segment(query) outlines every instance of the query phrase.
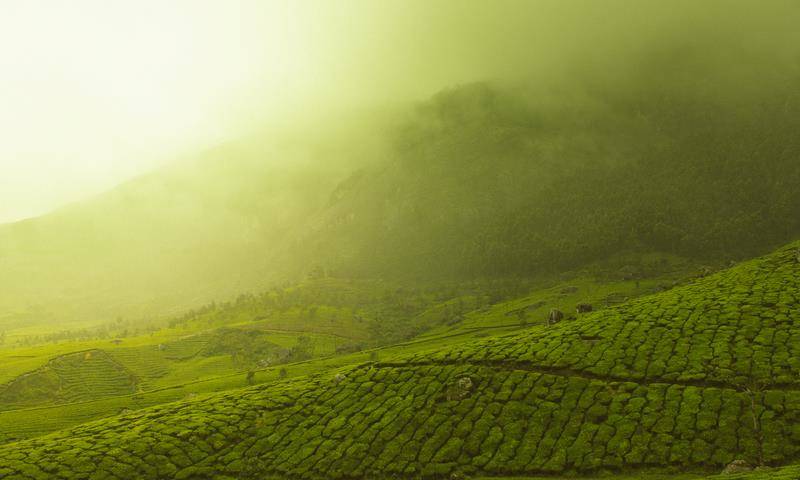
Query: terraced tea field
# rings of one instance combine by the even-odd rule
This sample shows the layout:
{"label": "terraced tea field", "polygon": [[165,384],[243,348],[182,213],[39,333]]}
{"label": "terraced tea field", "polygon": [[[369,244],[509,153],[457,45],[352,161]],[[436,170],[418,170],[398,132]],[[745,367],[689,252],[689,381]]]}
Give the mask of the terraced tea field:
{"label": "terraced tea field", "polygon": [[[714,473],[735,459],[772,467],[800,462],[800,290],[800,263],[797,243],[764,257],[680,287],[552,326],[350,366],[297,379],[276,382],[137,411],[41,437],[0,446],[0,476],[13,479],[80,478],[440,478],[453,475],[562,476],[648,471]],[[797,468],[757,471],[740,478],[796,478]]]}
{"label": "terraced tea field", "polygon": [[126,395],[136,391],[137,379],[132,373],[102,350],[91,350],[57,357],[44,366],[28,374],[20,376],[0,390],[0,406],[6,409],[15,407],[48,403],[73,403],[106,396]]}
{"label": "terraced tea field", "polygon": [[559,328],[488,340],[482,344],[422,354],[408,360],[412,364],[440,364],[467,363],[492,364],[508,362],[528,367],[593,378],[643,382],[668,382],[678,385],[740,389],[784,391],[800,388],[800,266],[793,246],[766,258],[751,262],[689,285],[628,303],[624,306],[600,311],[581,321],[563,323]]}
{"label": "terraced tea field", "polygon": [[[0,443],[39,436],[93,420],[115,415],[121,412],[135,410],[200,395],[246,386],[248,382],[244,371],[187,382],[168,384],[129,395],[102,398],[74,404],[52,405],[26,409],[0,411]],[[275,382],[284,374],[288,379],[343,367],[349,365],[362,363],[375,357],[386,358],[439,346],[444,346],[477,338],[482,332],[464,331],[458,336],[446,335],[418,340],[403,344],[344,355],[336,355],[261,369],[254,372],[253,383]],[[183,377],[196,374],[194,362],[179,364],[189,370]],[[172,377],[160,377],[156,383],[166,382]]]}
{"label": "terraced tea field", "polygon": [[[476,296],[462,295],[440,301],[429,295],[419,303],[435,302],[408,320],[413,329],[426,332],[407,341],[364,349],[368,315],[396,314],[404,301],[392,289],[369,283],[322,279],[287,290],[290,299],[277,301],[272,293],[265,297],[246,297],[233,303],[191,312],[174,328],[158,330],[148,335],[117,340],[70,342],[0,350],[0,374],[8,379],[0,388],[0,443],[34,437],[89,421],[192,396],[313,373],[371,360],[386,359],[428,349],[456,345],[471,339],[542,326],[548,310],[552,305],[570,312],[576,303],[589,301],[602,308],[607,297],[616,295],[634,297],[686,277],[693,270],[684,263],[657,256],[651,259],[638,257],[632,260],[661,266],[654,277],[635,281],[610,278],[601,270],[595,271],[596,277],[576,276],[565,282],[549,282],[536,287],[526,296],[489,305]],[[93,389],[71,402],[53,393],[59,388],[59,382],[48,382],[48,375],[33,375],[38,368],[61,357],[90,350],[103,352],[128,374],[114,389],[102,388]],[[308,342],[300,358],[294,351],[301,337]],[[336,334],[317,332],[328,329],[341,332]],[[453,316],[475,307],[460,318]],[[16,399],[23,390],[26,401]],[[301,302],[310,302],[314,307],[302,306]],[[295,321],[294,329],[276,328],[289,326]],[[129,384],[131,374],[136,387]],[[81,377],[80,370],[72,374]]]}
{"label": "terraced tea field", "polygon": [[[209,350],[212,341],[219,337],[220,333],[216,331],[184,336],[173,341],[135,346],[122,346],[96,342],[99,348],[57,355],[39,367],[13,377],[4,385],[0,385],[0,411],[37,406],[83,402],[156,390],[192,382],[243,372],[248,367],[234,364],[228,351],[213,352]],[[333,354],[336,344],[328,335],[316,334],[305,334],[313,348],[311,356],[323,356]],[[287,346],[293,345],[301,334],[265,333],[263,343],[273,338]],[[30,364],[43,363],[40,358],[32,357]],[[285,349],[275,344],[270,344],[277,349]]]}

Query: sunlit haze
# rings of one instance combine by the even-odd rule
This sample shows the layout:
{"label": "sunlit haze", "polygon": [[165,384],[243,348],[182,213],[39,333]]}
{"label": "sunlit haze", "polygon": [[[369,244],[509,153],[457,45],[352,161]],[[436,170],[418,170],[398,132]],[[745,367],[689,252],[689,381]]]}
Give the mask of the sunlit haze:
{"label": "sunlit haze", "polygon": [[43,212],[65,201],[97,191],[145,169],[186,147],[212,143],[228,134],[231,122],[221,117],[224,103],[242,101],[236,98],[250,79],[254,59],[280,60],[265,53],[270,46],[254,40],[260,19],[241,8],[228,8],[222,3],[197,2],[11,1],[0,4],[0,128],[3,134],[0,146],[0,222]]}
{"label": "sunlit haze", "polygon": [[[63,203],[90,195],[186,152],[192,152],[233,137],[266,121],[318,114],[322,103],[329,106],[346,104],[359,94],[369,100],[368,90],[385,97],[398,91],[390,77],[399,73],[384,65],[398,60],[382,54],[381,41],[395,42],[400,28],[421,19],[401,3],[361,4],[364,15],[356,19],[357,4],[254,0],[225,1],[154,0],[116,1],[90,0],[68,1],[11,0],[0,3],[0,178],[0,223],[45,212]],[[425,34],[425,22],[417,27]]]}
{"label": "sunlit haze", "polygon": [[[615,60],[637,51],[646,38],[681,35],[686,28],[704,29],[710,36],[737,29],[749,21],[755,29],[767,30],[789,19],[732,6],[730,2],[711,2],[682,14],[694,1],[636,8],[638,2],[616,1],[602,5],[591,2],[382,1],[324,2],[277,0],[117,0],[5,0],[0,5],[0,222],[31,216],[97,192],[184,154],[226,141],[267,124],[310,119],[327,113],[425,98],[439,89],[491,77],[546,76],[565,65],[605,63],[609,68],[596,70],[613,79],[617,72]],[[609,9],[615,5],[615,15],[600,22],[586,22]],[[722,26],[713,21],[723,8],[731,20]]]}

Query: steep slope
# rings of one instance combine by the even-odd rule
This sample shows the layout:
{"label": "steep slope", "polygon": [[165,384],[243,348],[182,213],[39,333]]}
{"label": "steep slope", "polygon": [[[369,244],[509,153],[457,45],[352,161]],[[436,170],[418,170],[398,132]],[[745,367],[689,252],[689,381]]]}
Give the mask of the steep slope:
{"label": "steep slope", "polygon": [[266,478],[347,478],[397,475],[435,477],[455,472],[492,474],[581,473],[649,468],[716,469],[739,457],[755,464],[780,465],[800,459],[800,322],[800,243],[691,284],[551,327],[378,363],[369,363],[297,381],[279,383],[163,406],[82,426],[61,433],[0,447],[0,476],[7,478]]}

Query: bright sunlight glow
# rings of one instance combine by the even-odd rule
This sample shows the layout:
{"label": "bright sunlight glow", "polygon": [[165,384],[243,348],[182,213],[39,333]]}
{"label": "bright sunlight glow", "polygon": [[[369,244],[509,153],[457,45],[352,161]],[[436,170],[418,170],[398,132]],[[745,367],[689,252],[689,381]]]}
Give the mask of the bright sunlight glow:
{"label": "bright sunlight glow", "polygon": [[290,38],[288,2],[167,1],[153,0],[119,1],[91,0],[67,1],[11,0],[0,3],[0,144],[0,223],[40,213],[59,204],[101,190],[181,152],[222,141],[246,118],[250,95],[256,87],[278,89],[289,84],[294,59],[300,58],[298,38]]}

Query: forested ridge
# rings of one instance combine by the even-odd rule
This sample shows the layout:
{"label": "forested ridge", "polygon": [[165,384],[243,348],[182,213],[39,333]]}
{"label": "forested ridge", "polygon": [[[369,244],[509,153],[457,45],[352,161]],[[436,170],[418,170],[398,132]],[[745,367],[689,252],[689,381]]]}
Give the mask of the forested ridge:
{"label": "forested ridge", "polygon": [[[798,89],[788,82],[782,87],[741,97],[741,92],[690,91],[689,86],[652,86],[628,92],[591,91],[578,101],[568,95],[583,93],[577,86],[565,93],[563,105],[538,100],[535,92],[489,84],[476,84],[444,91],[419,107],[416,116],[397,132],[393,149],[383,166],[360,172],[339,186],[325,215],[307,243],[316,244],[320,260],[344,272],[364,274],[465,275],[525,275],[568,268],[624,250],[670,252],[706,261],[747,258],[792,239],[800,232],[800,217],[795,213],[800,201],[800,141],[797,136],[800,101]],[[309,244],[301,242],[301,251],[306,252]]]}

